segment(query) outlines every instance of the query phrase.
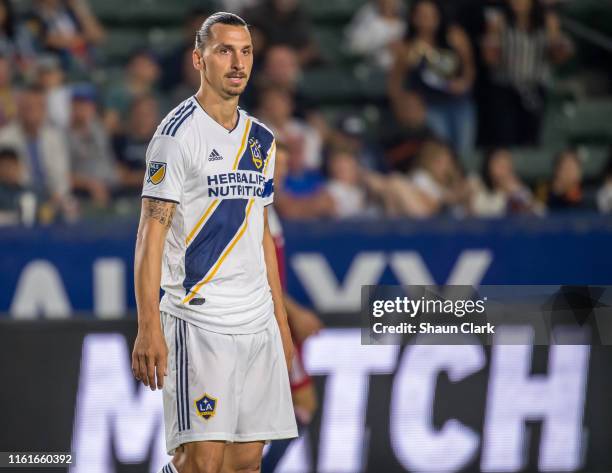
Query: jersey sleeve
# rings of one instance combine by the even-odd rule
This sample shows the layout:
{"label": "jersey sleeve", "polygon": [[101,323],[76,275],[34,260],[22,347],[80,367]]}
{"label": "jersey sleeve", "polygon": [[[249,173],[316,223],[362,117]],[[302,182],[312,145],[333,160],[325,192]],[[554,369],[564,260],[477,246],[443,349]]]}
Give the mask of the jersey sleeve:
{"label": "jersey sleeve", "polygon": [[186,159],[180,144],[176,139],[170,136],[162,135],[153,137],[148,147],[146,155],[146,168],[143,186],[142,197],[150,197],[180,203],[185,179],[187,166]]}
{"label": "jersey sleeve", "polygon": [[274,140],[271,146],[269,154],[265,166],[264,174],[265,180],[263,195],[263,205],[265,206],[269,205],[273,203],[274,191],[274,175],[276,156],[276,141]]}

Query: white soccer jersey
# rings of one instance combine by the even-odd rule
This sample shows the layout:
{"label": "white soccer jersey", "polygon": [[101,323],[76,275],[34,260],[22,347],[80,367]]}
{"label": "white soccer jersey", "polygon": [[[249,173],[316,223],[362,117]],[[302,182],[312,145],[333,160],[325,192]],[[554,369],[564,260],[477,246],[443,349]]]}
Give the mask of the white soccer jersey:
{"label": "white soccer jersey", "polygon": [[273,315],[273,305],[267,277],[262,244],[264,207],[272,202],[275,153],[275,143],[272,131],[240,109],[236,127],[229,131],[209,116],[194,97],[190,97],[168,114],[161,122],[147,149],[147,167],[142,196],[177,202],[176,212],[165,242],[162,266],[162,288],[165,292],[160,305],[160,309],[209,330],[222,333],[253,333],[264,328]]}

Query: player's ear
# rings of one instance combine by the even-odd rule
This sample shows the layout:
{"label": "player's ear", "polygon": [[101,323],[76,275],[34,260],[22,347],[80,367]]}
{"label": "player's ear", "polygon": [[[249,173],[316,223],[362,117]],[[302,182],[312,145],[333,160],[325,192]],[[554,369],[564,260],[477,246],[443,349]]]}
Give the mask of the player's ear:
{"label": "player's ear", "polygon": [[194,49],[192,53],[193,67],[198,70],[202,70],[204,65],[203,60],[203,59],[200,52],[196,49]]}

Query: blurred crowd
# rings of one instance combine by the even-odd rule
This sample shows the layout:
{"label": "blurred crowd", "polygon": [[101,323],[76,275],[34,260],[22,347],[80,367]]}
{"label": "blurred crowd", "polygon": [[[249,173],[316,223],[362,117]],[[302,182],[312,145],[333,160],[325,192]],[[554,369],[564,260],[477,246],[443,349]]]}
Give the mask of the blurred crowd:
{"label": "blurred crowd", "polygon": [[[275,186],[277,211],[286,219],[389,217],[423,218],[438,215],[495,217],[512,214],[544,214],[565,209],[612,211],[612,156],[600,181],[587,183],[583,177],[583,160],[579,149],[565,148],[554,157],[548,180],[527,183],[516,170],[513,148],[538,146],[549,82],[555,67],[573,58],[575,46],[562,27],[553,0],[504,0],[476,2],[483,26],[474,33],[453,20],[462,12],[455,5],[453,18],[448,13],[448,3],[434,0],[370,0],[357,10],[345,30],[345,48],[361,62],[382,72],[387,92],[385,102],[376,104],[383,118],[373,134],[361,116],[348,114],[329,120],[314,99],[303,92],[303,73],[326,62],[303,4],[296,0],[224,0],[219,7],[241,14],[250,25],[256,53],[252,78],[240,105],[272,128],[276,135],[279,182]],[[134,51],[116,80],[97,81],[98,72],[106,67],[97,54],[109,35],[87,0],[34,0],[17,14],[11,0],[0,0],[0,223],[74,221],[104,212],[113,215],[125,209],[136,209],[143,180],[147,145],[163,115],[199,88],[199,76],[192,66],[193,35],[210,11],[195,9],[186,16],[183,40],[163,54],[145,49]],[[467,173],[460,158],[478,148],[484,150],[480,171]]]}

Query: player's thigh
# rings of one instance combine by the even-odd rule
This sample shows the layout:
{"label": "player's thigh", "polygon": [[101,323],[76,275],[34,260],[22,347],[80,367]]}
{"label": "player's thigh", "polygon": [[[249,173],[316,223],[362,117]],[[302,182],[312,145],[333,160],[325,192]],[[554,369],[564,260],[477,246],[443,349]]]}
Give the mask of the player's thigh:
{"label": "player's thigh", "polygon": [[222,473],[244,473],[259,472],[260,468],[264,443],[263,441],[256,441],[254,442],[238,442],[227,445],[225,452],[223,464]]}
{"label": "player's thigh", "polygon": [[182,473],[219,473],[222,468],[226,445],[226,441],[197,441],[195,442],[189,442],[182,445],[176,449],[173,462],[176,468]]}

